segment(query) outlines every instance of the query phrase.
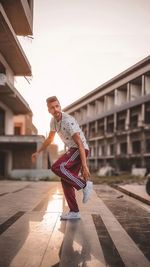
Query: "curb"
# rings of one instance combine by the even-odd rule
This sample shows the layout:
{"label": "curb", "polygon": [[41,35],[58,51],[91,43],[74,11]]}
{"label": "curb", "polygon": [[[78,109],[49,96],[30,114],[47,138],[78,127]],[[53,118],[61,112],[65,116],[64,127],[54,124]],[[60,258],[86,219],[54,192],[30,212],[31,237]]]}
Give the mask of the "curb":
{"label": "curb", "polygon": [[132,192],[128,191],[128,190],[121,187],[117,185],[115,185],[111,186],[115,189],[116,189],[126,194],[127,194],[127,195],[139,200],[144,203],[150,205],[150,200],[148,200]]}

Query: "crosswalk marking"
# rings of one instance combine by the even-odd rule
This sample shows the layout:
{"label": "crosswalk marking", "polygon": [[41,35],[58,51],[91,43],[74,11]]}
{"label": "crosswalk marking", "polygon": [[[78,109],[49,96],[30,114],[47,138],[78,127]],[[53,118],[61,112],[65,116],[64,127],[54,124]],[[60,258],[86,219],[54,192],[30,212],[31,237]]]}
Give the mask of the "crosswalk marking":
{"label": "crosswalk marking", "polygon": [[110,210],[107,207],[101,199],[99,198],[98,200],[100,204],[99,207],[99,212],[104,223],[116,247],[126,267],[134,267],[132,266],[141,267],[149,267],[150,263],[149,262],[141,251],[136,245],[126,232],[122,227]]}
{"label": "crosswalk marking", "polygon": [[55,266],[59,266],[61,255],[62,244],[63,242],[65,231],[66,226],[66,222],[62,221],[61,222],[58,216],[57,222],[54,229],[50,239],[49,240],[48,245],[42,259],[40,267],[46,267]]}
{"label": "crosswalk marking", "polygon": [[[13,267],[51,267],[49,266],[72,267],[83,266],[83,264],[87,267],[104,267],[109,266],[107,260],[104,256],[104,249],[101,245],[101,237],[98,238],[94,222],[93,223],[92,214],[97,214],[97,219],[101,218],[123,262],[126,267],[149,267],[150,265],[148,260],[127,233],[110,210],[101,199],[97,197],[95,191],[93,191],[92,196],[86,205],[83,205],[82,200],[82,192],[77,193],[78,202],[80,206],[82,219],[77,221],[60,221],[59,215],[62,209],[66,209],[64,198],[60,191],[55,193],[56,189],[61,187],[57,184],[51,186],[49,204],[46,209],[43,202],[41,202],[41,206],[38,206],[38,210],[33,210],[33,207],[39,203],[41,199],[45,197],[45,186],[43,188],[43,196],[40,190],[34,195],[29,193],[29,200],[24,205],[26,213],[6,229],[0,236],[0,267],[8,266]],[[8,212],[12,206],[15,209],[11,212],[16,212],[16,208],[22,207],[22,202],[15,204],[15,197],[12,197],[14,203],[10,202],[10,197],[7,195],[2,197],[4,203],[10,203],[7,208]],[[23,196],[23,201],[25,196],[24,190],[18,192],[18,196]],[[7,212],[7,217],[3,217],[6,221],[11,216]],[[61,202],[61,209],[58,208],[58,202]],[[2,215],[4,211],[1,206]],[[49,190],[46,191],[49,195]]]}
{"label": "crosswalk marking", "polygon": [[82,220],[79,220],[74,222],[68,221],[66,227],[65,235],[62,249],[60,267],[71,266],[69,267],[81,266],[78,264],[82,264],[88,267],[104,267],[106,266],[102,250],[100,245],[92,218],[90,214],[84,214],[84,216],[82,216]]}

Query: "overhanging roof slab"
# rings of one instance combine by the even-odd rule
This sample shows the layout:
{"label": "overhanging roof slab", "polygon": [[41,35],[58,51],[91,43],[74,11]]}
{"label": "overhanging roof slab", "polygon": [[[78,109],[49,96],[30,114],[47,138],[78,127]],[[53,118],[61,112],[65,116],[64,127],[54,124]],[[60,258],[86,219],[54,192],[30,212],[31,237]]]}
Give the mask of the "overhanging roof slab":
{"label": "overhanging roof slab", "polygon": [[30,6],[28,1],[26,0],[5,0],[1,0],[3,7],[14,30],[17,35],[23,35],[21,36],[32,35],[33,33],[33,6],[34,5]]}
{"label": "overhanging roof slab", "polygon": [[7,62],[11,68],[14,73],[14,75],[21,76],[31,76],[31,67],[27,58],[19,42],[13,29],[5,12],[1,4],[0,5],[0,51]]}
{"label": "overhanging roof slab", "polygon": [[15,115],[24,114],[28,114],[26,113],[32,112],[28,104],[20,94],[15,88],[15,87],[8,82],[7,81],[4,85],[0,85],[0,101],[10,108]]}

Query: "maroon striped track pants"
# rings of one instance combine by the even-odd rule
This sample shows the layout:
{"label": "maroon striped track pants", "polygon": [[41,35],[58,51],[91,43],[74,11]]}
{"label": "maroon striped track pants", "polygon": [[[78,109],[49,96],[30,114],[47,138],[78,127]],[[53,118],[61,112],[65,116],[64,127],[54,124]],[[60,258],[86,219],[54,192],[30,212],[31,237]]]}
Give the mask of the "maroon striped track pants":
{"label": "maroon striped track pants", "polygon": [[[75,189],[79,190],[84,188],[85,184],[86,186],[86,181],[80,178],[78,175],[81,168],[81,161],[78,148],[70,148],[67,152],[58,159],[52,166],[52,171],[61,178],[61,181],[65,197],[67,202],[70,209],[70,211],[78,212],[79,210],[75,195]],[[88,150],[85,150],[86,156],[88,155]]]}

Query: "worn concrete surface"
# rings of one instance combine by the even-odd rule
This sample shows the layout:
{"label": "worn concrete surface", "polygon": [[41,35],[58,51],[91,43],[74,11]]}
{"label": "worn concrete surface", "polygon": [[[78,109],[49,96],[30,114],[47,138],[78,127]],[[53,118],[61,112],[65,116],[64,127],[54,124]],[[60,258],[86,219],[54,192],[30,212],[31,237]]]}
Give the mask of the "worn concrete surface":
{"label": "worn concrete surface", "polygon": [[[82,204],[82,191],[77,191],[77,197],[80,208],[82,219],[74,221],[60,221],[60,214],[64,211],[68,211],[67,203],[64,198],[60,182],[30,182],[8,181],[0,181],[0,267],[48,267],[53,266],[70,267],[81,266],[104,267],[108,266],[100,240],[93,219],[93,215],[100,216],[115,247],[121,258],[122,264],[115,267],[125,266],[130,267],[148,267],[150,263],[138,246],[128,234],[111,211],[100,197],[93,191],[91,198],[88,203]],[[107,190],[109,194],[110,187],[102,188],[98,186],[102,190]],[[95,190],[98,187],[94,186]]]}
{"label": "worn concrete surface", "polygon": [[149,205],[150,205],[150,197],[147,193],[146,191],[146,187],[145,185],[133,184],[129,184],[125,185],[122,185],[118,186],[118,189],[123,192],[143,202]]}

